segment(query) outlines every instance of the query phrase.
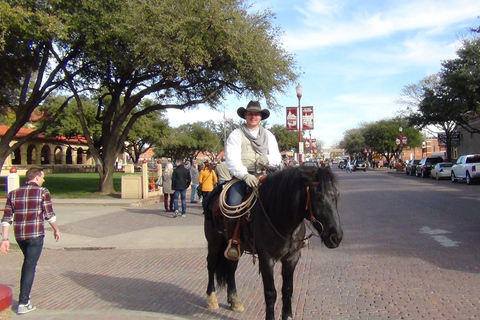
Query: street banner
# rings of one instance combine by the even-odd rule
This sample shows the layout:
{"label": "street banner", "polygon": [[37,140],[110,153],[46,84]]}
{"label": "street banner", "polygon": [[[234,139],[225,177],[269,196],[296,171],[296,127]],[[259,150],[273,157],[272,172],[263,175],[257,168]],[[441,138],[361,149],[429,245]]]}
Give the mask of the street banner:
{"label": "street banner", "polygon": [[297,107],[286,107],[286,130],[290,130],[294,131],[298,130],[297,123],[298,123],[297,119]]}
{"label": "street banner", "polygon": [[313,130],[314,128],[314,121],[313,106],[304,106],[306,107],[302,107],[302,130]]}

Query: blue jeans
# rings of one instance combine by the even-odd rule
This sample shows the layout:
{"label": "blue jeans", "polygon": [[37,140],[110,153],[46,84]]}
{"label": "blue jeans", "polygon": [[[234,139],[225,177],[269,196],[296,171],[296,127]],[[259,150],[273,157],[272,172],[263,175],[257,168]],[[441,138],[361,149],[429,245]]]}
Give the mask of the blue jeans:
{"label": "blue jeans", "polygon": [[44,236],[39,237],[26,240],[16,240],[24,256],[24,261],[22,267],[20,285],[19,304],[27,304],[30,298],[30,294],[32,287],[35,275],[36,267],[39,259],[42,252],[44,240]]}
{"label": "blue jeans", "polygon": [[174,211],[176,211],[179,209],[178,206],[178,202],[179,194],[181,197],[181,202],[182,210],[181,212],[183,216],[186,212],[186,189],[181,189],[183,190],[175,190],[174,195]]}
{"label": "blue jeans", "polygon": [[196,201],[196,197],[198,184],[196,184],[192,183],[191,186],[191,202]]}
{"label": "blue jeans", "polygon": [[227,203],[232,206],[238,205],[242,202],[243,198],[246,193],[247,187],[246,183],[243,181],[238,181],[231,186],[229,190],[228,196]]}

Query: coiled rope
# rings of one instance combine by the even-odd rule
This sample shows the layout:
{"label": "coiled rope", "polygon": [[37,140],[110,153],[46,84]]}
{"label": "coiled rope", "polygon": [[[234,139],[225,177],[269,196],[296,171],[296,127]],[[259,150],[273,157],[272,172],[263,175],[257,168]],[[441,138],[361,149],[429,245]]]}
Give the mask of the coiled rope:
{"label": "coiled rope", "polygon": [[253,190],[249,195],[247,199],[238,205],[232,206],[227,204],[226,200],[227,198],[227,192],[230,187],[235,183],[242,180],[235,178],[228,182],[224,185],[220,194],[219,205],[220,210],[225,217],[230,218],[239,218],[245,215],[250,212],[250,208],[254,206],[258,198],[258,190],[256,186]]}

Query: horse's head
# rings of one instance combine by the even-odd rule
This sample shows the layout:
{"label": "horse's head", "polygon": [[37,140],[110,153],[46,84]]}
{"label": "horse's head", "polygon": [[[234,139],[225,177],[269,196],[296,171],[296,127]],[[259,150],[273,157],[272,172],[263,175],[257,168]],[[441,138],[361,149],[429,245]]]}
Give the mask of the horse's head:
{"label": "horse's head", "polygon": [[337,208],[339,193],[336,187],[336,180],[332,171],[328,168],[324,168],[302,167],[302,175],[304,179],[307,197],[306,210],[306,219],[309,220],[320,235],[321,239],[328,248],[335,248],[339,246],[343,236],[343,231],[341,227],[340,220]]}

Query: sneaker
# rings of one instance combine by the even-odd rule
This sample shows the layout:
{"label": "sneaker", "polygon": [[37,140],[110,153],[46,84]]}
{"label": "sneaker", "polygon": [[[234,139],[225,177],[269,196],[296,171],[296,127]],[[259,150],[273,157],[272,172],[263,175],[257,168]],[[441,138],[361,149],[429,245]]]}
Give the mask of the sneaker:
{"label": "sneaker", "polygon": [[185,218],[186,216],[186,214],[182,214],[182,218]]}
{"label": "sneaker", "polygon": [[179,211],[177,210],[176,209],[172,215],[174,219],[175,218],[179,215]]}
{"label": "sneaker", "polygon": [[36,310],[36,306],[32,305],[29,300],[29,302],[26,304],[20,304],[18,305],[18,309],[17,313],[19,314],[23,314]]}

